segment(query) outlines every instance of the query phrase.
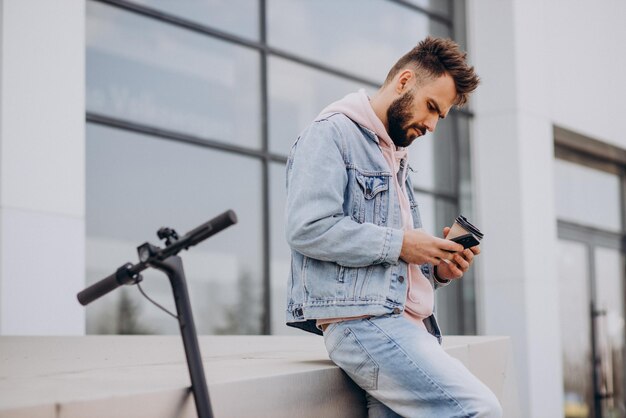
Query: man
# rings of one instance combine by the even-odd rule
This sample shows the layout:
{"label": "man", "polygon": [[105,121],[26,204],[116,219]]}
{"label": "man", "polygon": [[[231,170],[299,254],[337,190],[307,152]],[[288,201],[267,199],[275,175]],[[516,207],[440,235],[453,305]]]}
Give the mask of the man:
{"label": "man", "polygon": [[[438,120],[446,117],[452,106],[462,106],[480,81],[465,60],[466,56],[452,40],[428,37],[401,58],[390,71],[382,87],[370,99],[362,90],[328,106],[300,136],[292,147],[287,167],[286,235],[292,250],[292,261],[288,287],[287,324],[323,335],[330,358],[367,393],[369,417],[499,417],[503,413],[495,396],[458,361],[445,353],[440,345],[441,334],[433,313],[434,289],[462,277],[480,250],[478,246],[467,249],[452,241],[435,237],[423,231],[409,176],[406,147],[417,138],[435,130]],[[450,229],[444,228],[444,238]]]}

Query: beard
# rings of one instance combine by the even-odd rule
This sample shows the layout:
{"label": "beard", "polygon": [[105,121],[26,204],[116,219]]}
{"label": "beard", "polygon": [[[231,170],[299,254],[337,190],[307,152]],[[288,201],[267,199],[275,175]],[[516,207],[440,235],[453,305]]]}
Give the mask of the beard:
{"label": "beard", "polygon": [[407,92],[392,102],[387,111],[388,129],[389,136],[397,147],[408,147],[418,136],[409,136],[408,130],[412,128],[421,131],[423,135],[426,131],[425,127],[417,125],[409,125],[411,120],[411,109],[413,102],[413,90]]}

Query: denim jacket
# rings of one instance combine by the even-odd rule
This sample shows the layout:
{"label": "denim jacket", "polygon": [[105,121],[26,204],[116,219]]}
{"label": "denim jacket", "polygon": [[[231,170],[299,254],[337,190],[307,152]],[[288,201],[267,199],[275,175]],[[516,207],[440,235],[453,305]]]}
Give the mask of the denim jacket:
{"label": "denim jacket", "polygon": [[[379,147],[378,139],[374,132],[356,123],[341,113],[333,113],[313,122],[298,138],[292,147],[287,165],[286,237],[292,251],[287,297],[287,325],[297,327],[321,335],[315,324],[316,319],[393,314],[402,314],[407,294],[407,263],[399,258],[403,237],[399,202],[389,167]],[[410,179],[407,175],[406,187],[415,229],[422,226]],[[440,339],[441,335],[435,317],[432,315],[424,321],[430,333]],[[433,277],[432,264],[419,266],[434,288],[441,286]]]}

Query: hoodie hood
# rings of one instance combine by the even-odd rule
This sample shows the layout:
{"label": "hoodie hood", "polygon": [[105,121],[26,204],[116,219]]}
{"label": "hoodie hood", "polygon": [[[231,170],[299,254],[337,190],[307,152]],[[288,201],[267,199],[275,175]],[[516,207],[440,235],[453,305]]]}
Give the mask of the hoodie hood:
{"label": "hoodie hood", "polygon": [[401,151],[406,156],[406,148],[397,148],[390,137],[383,124],[374,111],[367,95],[364,89],[360,89],[358,92],[350,93],[343,98],[329,105],[321,111],[316,120],[320,120],[323,116],[335,113],[342,113],[356,123],[366,128],[375,133],[381,145],[394,151]]}
{"label": "hoodie hood", "polygon": [[[321,111],[316,120],[320,119],[327,115],[334,113],[342,113],[356,123],[373,132],[377,138],[382,152],[391,169],[391,172],[397,174],[400,169],[402,160],[408,159],[408,150],[404,147],[396,147],[389,135],[385,127],[372,108],[369,98],[363,88],[357,92],[348,94],[343,98],[329,105]],[[401,176],[403,185],[406,180],[408,163],[404,163],[405,167]]]}

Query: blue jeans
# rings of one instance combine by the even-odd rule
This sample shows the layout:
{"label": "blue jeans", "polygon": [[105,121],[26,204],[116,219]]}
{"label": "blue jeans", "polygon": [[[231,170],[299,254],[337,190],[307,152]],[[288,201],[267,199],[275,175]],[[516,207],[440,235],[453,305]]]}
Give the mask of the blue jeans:
{"label": "blue jeans", "polygon": [[367,319],[359,319],[330,324],[324,332],[324,340],[331,360],[347,373],[350,378],[367,393],[369,418],[396,417],[434,417],[438,418],[459,417],[502,417],[502,409],[496,397],[485,385],[469,372],[461,362],[447,354],[439,344],[436,338],[401,315],[386,315]]}

